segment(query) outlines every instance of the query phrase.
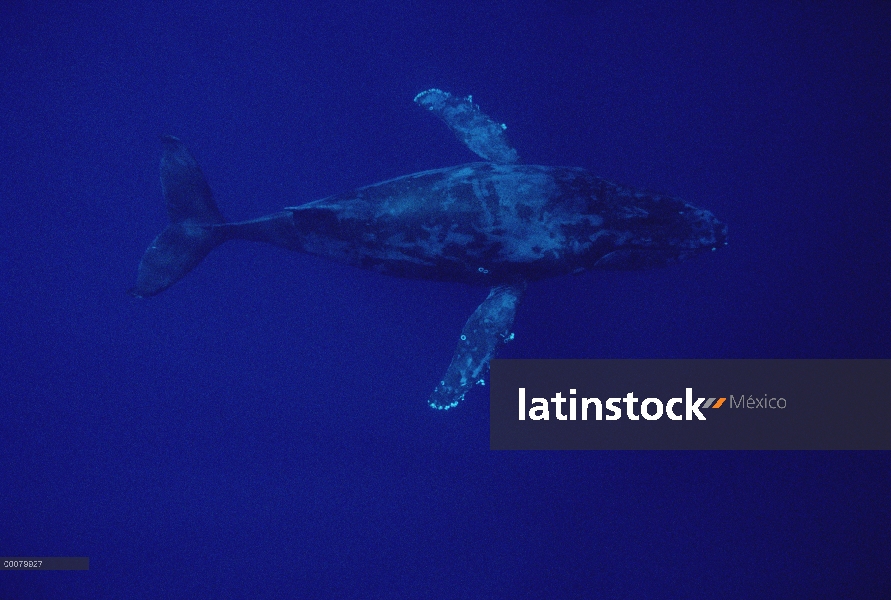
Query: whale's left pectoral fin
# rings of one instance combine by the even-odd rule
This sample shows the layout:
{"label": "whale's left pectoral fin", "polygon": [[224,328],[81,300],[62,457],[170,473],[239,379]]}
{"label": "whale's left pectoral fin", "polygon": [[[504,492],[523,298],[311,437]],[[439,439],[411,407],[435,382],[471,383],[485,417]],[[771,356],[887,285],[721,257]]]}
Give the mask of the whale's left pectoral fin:
{"label": "whale's left pectoral fin", "polygon": [[474,385],[485,385],[485,372],[499,347],[513,338],[511,331],[518,305],[526,288],[525,281],[512,284],[493,287],[488,296],[473,313],[462,330],[458,346],[445,375],[430,397],[429,404],[432,408],[443,410],[457,406],[470,388]]}
{"label": "whale's left pectoral fin", "polygon": [[414,98],[415,102],[427,108],[442,118],[462,142],[472,151],[485,160],[496,163],[507,164],[516,163],[519,159],[516,150],[509,145],[504,132],[506,125],[497,122],[482,112],[479,107],[472,102],[472,97],[460,98],[438,89],[431,89],[420,93]]}

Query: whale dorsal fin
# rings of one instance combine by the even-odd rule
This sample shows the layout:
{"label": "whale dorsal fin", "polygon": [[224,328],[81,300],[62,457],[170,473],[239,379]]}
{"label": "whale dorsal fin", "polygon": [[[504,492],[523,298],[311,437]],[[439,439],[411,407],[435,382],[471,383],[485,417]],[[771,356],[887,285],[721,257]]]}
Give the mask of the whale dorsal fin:
{"label": "whale dorsal fin", "polygon": [[519,159],[517,152],[508,144],[504,132],[506,125],[498,123],[482,112],[477,105],[473,104],[471,95],[465,98],[456,97],[447,92],[434,88],[420,93],[414,98],[415,102],[437,114],[454,131],[458,138],[473,152],[487,161],[503,164],[516,163]]}
{"label": "whale dorsal fin", "polygon": [[451,362],[441,382],[435,389],[428,402],[432,408],[443,410],[457,406],[470,388],[477,384],[485,385],[485,370],[499,347],[513,338],[511,331],[518,305],[526,288],[526,283],[522,281],[513,284],[494,286],[488,296],[472,314],[463,328],[459,343]]}

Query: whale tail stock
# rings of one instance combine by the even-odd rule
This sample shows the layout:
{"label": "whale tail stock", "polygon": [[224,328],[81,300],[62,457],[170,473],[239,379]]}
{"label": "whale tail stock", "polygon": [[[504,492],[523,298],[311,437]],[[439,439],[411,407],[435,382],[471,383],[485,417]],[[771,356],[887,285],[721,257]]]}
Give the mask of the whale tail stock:
{"label": "whale tail stock", "polygon": [[155,239],[145,252],[139,266],[136,285],[128,291],[133,296],[146,297],[155,295],[165,290],[191,271],[213,248],[229,238],[227,230],[218,226],[226,223],[215,203],[209,186],[197,163],[180,140],[172,136],[163,136],[164,151],[161,163],[161,183],[170,223]]}

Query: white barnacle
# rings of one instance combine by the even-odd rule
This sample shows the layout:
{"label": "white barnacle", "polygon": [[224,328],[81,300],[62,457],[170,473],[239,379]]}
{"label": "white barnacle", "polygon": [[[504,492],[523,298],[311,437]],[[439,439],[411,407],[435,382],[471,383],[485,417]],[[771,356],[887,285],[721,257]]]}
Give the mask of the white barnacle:
{"label": "white barnacle", "polygon": [[485,386],[485,380],[481,378],[476,383],[481,386]]}
{"label": "white barnacle", "polygon": [[462,334],[460,337],[460,338],[462,341],[466,341],[466,335]]}

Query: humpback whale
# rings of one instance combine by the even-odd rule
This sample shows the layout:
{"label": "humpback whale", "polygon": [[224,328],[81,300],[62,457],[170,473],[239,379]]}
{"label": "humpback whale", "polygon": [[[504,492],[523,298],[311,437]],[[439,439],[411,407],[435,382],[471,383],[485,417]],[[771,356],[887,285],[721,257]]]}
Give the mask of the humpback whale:
{"label": "humpback whale", "polygon": [[149,246],[140,263],[132,296],[149,297],[164,291],[194,268],[216,245],[231,239],[251,240],[324,257],[393,276],[457,282],[487,287],[491,290],[463,327],[452,361],[427,402],[436,410],[456,407],[471,387],[484,383],[489,361],[501,346],[511,339],[514,318],[528,281],[596,269],[641,269],[667,265],[726,245],[727,228],[709,212],[667,195],[636,190],[607,181],[579,168],[519,164],[518,152],[507,143],[505,126],[488,117],[469,97],[463,98],[433,88],[416,95],[415,102],[436,114],[481,161],[411,174],[297,206],[250,221],[228,223],[219,212],[209,186],[194,158],[177,137],[162,137],[161,183],[170,223]]}

